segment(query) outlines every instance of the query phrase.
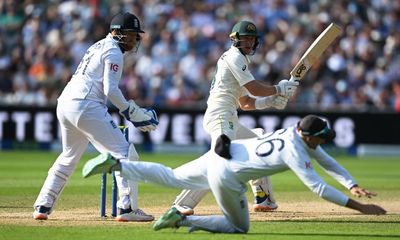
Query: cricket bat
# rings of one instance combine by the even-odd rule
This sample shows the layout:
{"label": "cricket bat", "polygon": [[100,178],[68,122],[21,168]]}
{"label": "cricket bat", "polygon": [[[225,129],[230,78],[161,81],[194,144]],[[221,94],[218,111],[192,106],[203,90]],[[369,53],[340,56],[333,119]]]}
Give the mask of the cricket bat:
{"label": "cricket bat", "polygon": [[321,55],[335,39],[335,38],[341,34],[341,29],[337,24],[331,23],[317,38],[310,46],[306,51],[290,73],[291,77],[290,79],[291,81],[295,80],[299,80],[303,78],[307,71],[308,71]]}

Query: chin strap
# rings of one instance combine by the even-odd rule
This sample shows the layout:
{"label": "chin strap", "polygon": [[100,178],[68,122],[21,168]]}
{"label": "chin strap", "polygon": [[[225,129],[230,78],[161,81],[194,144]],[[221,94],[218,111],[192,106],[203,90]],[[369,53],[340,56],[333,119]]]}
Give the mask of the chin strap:
{"label": "chin strap", "polygon": [[131,49],[133,50],[128,50],[123,46],[127,43],[123,41],[123,38],[125,38],[125,35],[120,31],[118,31],[118,33],[114,35],[112,35],[113,40],[117,42],[123,54],[124,53],[127,51],[133,51],[135,53],[137,52],[141,43],[141,37],[139,36],[137,36],[136,41],[136,45]]}

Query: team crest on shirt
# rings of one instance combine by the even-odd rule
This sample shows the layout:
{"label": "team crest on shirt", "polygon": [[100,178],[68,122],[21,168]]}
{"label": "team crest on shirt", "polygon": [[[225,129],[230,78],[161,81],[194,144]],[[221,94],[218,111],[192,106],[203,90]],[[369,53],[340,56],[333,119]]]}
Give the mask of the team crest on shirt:
{"label": "team crest on shirt", "polygon": [[110,66],[110,70],[114,72],[118,72],[119,66],[118,64],[111,63]]}
{"label": "team crest on shirt", "polygon": [[245,64],[242,68],[242,71],[245,71],[247,67]]}

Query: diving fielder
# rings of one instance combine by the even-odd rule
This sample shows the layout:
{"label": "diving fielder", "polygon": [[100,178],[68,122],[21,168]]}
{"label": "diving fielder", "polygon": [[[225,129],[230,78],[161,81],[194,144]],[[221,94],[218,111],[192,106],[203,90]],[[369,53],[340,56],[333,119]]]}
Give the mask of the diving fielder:
{"label": "diving fielder", "polygon": [[385,210],[379,206],[372,204],[364,204],[351,199],[340,191],[329,185],[316,173],[311,162],[311,158],[315,159],[327,173],[347,189],[355,196],[362,196],[371,197],[377,195],[360,187],[351,175],[319,146],[326,141],[331,141],[335,136],[335,132],[330,128],[325,120],[314,115],[307,115],[295,126],[269,133],[257,138],[234,140],[230,147],[232,158],[228,160],[220,157],[211,150],[199,158],[173,170],[160,164],[145,162],[131,162],[115,160],[106,154],[91,160],[85,164],[83,171],[84,177],[114,170],[121,170],[123,176],[133,180],[149,182],[171,187],[190,189],[211,189],[211,190],[224,216],[213,215],[209,216],[184,216],[176,208],[172,208],[163,215],[153,226],[154,230],[159,230],[163,228],[177,228],[182,226],[189,227],[189,231],[202,230],[223,233],[247,233],[249,229],[249,217],[248,204],[246,196],[246,184],[248,180],[271,175],[291,169],[303,183],[313,192],[324,199],[333,203],[353,209],[365,214],[386,214]]}
{"label": "diving fielder", "polygon": [[[112,20],[110,26],[110,33],[103,39],[95,43],[87,50],[76,71],[58,99],[57,112],[62,138],[62,152],[58,157],[51,168],[34,205],[33,219],[46,220],[53,209],[74,169],[77,165],[89,142],[100,152],[107,152],[116,158],[132,161],[137,161],[139,157],[134,146],[129,144],[109,113],[106,104],[108,100],[119,109],[121,114],[136,127],[142,131],[146,132],[155,130],[158,124],[156,113],[153,109],[146,110],[137,106],[133,100],[126,100],[118,86],[122,73],[124,61],[123,54],[133,50],[136,53],[141,41],[141,34],[145,32],[140,28],[140,21],[135,15],[128,13],[116,15]],[[118,212],[117,221],[152,221],[154,217],[143,212],[137,205],[137,183],[122,178],[119,172],[116,172],[117,185],[119,190]]]}

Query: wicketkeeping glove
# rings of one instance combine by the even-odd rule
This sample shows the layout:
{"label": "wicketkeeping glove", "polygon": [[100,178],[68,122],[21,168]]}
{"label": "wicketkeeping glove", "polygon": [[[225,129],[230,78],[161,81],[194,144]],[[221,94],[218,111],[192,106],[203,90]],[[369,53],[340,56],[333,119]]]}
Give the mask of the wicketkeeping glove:
{"label": "wicketkeeping glove", "polygon": [[144,132],[147,132],[152,131],[156,129],[158,124],[159,124],[158,120],[157,115],[154,109],[149,109],[141,108],[138,106],[136,104],[133,100],[128,100],[129,105],[130,106],[126,109],[120,112],[124,117],[132,123],[135,127]]}
{"label": "wicketkeeping glove", "polygon": [[275,86],[277,93],[277,95],[280,95],[284,97],[289,98],[293,96],[296,90],[299,83],[298,81],[291,81],[284,79],[283,79],[276,85]]}

